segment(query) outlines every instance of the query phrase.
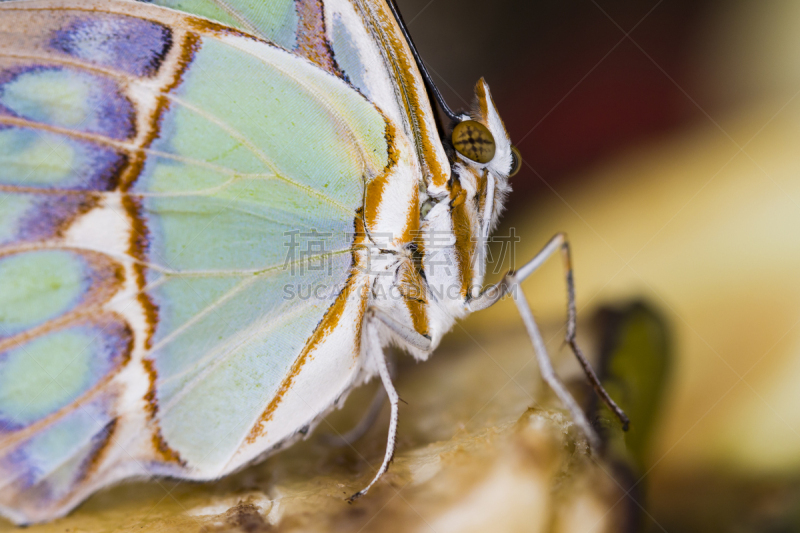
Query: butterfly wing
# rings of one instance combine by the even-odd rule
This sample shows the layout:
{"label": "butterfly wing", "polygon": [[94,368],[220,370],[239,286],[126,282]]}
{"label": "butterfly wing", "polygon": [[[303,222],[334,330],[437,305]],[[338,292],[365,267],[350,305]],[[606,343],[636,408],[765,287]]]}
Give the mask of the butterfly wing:
{"label": "butterfly wing", "polygon": [[[365,195],[365,221],[375,241],[383,247],[404,247],[419,235],[419,188],[423,185],[428,194],[442,198],[449,194],[445,185],[450,177],[450,166],[441,142],[426,88],[411,51],[388,5],[382,0],[233,0],[147,0],[162,6],[204,16],[241,29],[277,43],[295,55],[305,58],[349,84],[377,106],[394,127],[389,134],[398,143],[396,170],[370,182]],[[427,306],[417,298],[408,297],[396,310],[422,334],[430,334]],[[407,283],[419,288],[419,282],[412,278]],[[424,292],[418,288],[408,292],[412,295]],[[405,142],[412,148],[406,151]]]}
{"label": "butterfly wing", "polygon": [[385,1],[363,0],[266,0],[255,2],[248,0],[145,0],[151,3],[210,18],[273,42],[293,53],[309,59],[328,71],[345,80],[381,109],[399,128],[405,137],[412,140],[415,149],[413,165],[433,190],[441,188],[450,176],[449,163],[439,138],[433,113],[426,89],[408,44]]}
{"label": "butterfly wing", "polygon": [[352,242],[365,196],[374,183],[408,182],[415,153],[388,117],[343,80],[305,57],[210,21],[143,4],[104,0],[35,0],[0,4],[0,437],[0,512],[18,522],[45,520],[66,512],[97,488],[134,475],[162,474],[206,480],[229,472],[304,431],[359,379],[360,330],[369,283]]}

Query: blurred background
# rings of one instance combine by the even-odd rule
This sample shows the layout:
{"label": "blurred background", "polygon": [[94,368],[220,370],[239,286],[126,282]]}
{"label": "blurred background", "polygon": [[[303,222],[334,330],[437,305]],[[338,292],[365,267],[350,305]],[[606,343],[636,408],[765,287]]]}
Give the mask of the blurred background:
{"label": "blurred background", "polygon": [[[643,529],[656,531],[800,531],[800,109],[800,2],[789,0],[397,0],[425,62],[451,107],[468,107],[475,81],[485,76],[508,129],[526,162],[512,183],[514,189],[499,236],[514,228],[521,240],[506,267],[532,257],[556,231],[566,231],[572,241],[581,332],[586,339],[608,313],[642,301],[668,334],[664,365],[652,369],[648,434],[628,499],[642,506]],[[561,342],[565,296],[559,263],[555,261],[524,285],[538,318],[553,326],[550,347],[563,374],[575,370]],[[522,331],[513,304],[509,302],[473,316],[444,343],[442,352],[475,340],[491,356],[495,339]]]}

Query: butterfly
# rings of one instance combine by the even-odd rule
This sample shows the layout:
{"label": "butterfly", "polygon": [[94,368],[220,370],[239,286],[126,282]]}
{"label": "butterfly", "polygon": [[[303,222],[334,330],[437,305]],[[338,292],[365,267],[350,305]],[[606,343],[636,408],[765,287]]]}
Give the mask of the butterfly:
{"label": "butterfly", "polygon": [[[131,477],[164,476],[193,480],[213,480],[251,464],[303,437],[355,387],[377,376],[392,405],[386,458],[364,493],[385,473],[394,451],[399,402],[384,351],[392,343],[424,361],[456,321],[512,293],[534,344],[544,376],[592,442],[595,437],[583,413],[552,371],[538,328],[517,284],[554,253],[570,258],[566,237],[558,234],[537,257],[496,285],[483,287],[486,240],[497,223],[513,175],[521,164],[484,80],[477,83],[473,110],[455,113],[446,105],[418,56],[394,3],[380,0],[20,0],[0,3],[0,513],[21,525],[61,517],[98,489]],[[571,269],[567,263],[569,341],[584,364],[575,340],[575,311]],[[441,123],[435,104],[450,122]]]}

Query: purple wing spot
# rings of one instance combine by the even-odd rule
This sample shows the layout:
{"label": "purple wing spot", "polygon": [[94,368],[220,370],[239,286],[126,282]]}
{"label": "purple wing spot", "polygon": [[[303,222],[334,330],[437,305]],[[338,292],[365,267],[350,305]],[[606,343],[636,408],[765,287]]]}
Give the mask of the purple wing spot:
{"label": "purple wing spot", "polygon": [[111,394],[103,394],[94,400],[53,423],[38,433],[0,454],[0,474],[4,480],[26,496],[25,500],[42,504],[64,497],[74,484],[86,475],[94,458],[106,444],[115,426],[115,418],[111,415],[116,398]]}
{"label": "purple wing spot", "polygon": [[[0,185],[46,190],[113,191],[119,183],[121,173],[126,167],[129,161],[128,156],[112,148],[88,141],[71,138],[48,132],[42,132],[34,129],[15,126],[11,127],[0,127],[0,136],[5,144],[0,145],[0,155],[3,159],[5,166],[0,173]],[[26,159],[27,155],[40,139],[55,146],[63,145],[69,149],[74,158],[62,175],[47,177],[36,161]],[[68,204],[61,204],[65,209]]]}
{"label": "purple wing spot", "polygon": [[172,32],[168,27],[149,21],[123,15],[94,13],[90,16],[78,18],[66,27],[55,32],[50,44],[53,49],[100,66],[116,69],[140,77],[149,77],[156,74],[172,45]]}
{"label": "purple wing spot", "polygon": [[[14,378],[27,380],[22,384],[43,392],[22,402],[14,393],[20,393],[10,388],[10,373],[3,380],[8,392],[0,397],[0,436],[23,429],[66,407],[73,406],[63,416],[68,417],[70,412],[82,409],[75,401],[110,377],[128,361],[133,343],[133,334],[128,325],[119,319],[78,322],[65,328],[47,333],[0,353],[0,372],[9,372],[26,366],[30,371],[23,377]],[[58,342],[69,347],[60,357],[49,356],[40,349]],[[53,369],[62,368],[66,364],[78,381],[68,382]],[[30,365],[24,358],[32,358],[42,362],[38,365]]]}
{"label": "purple wing spot", "polygon": [[0,70],[0,114],[78,131],[103,135],[112,139],[123,140],[134,138],[136,134],[135,109],[129,99],[123,94],[117,82],[111,78],[73,68],[35,65],[26,67]]}
{"label": "purple wing spot", "polygon": [[19,215],[12,220],[6,219],[7,231],[6,235],[0,235],[0,246],[13,242],[31,242],[48,240],[57,237],[77,215],[87,211],[96,205],[95,197],[90,194],[42,194],[16,193],[15,198],[21,208]]}

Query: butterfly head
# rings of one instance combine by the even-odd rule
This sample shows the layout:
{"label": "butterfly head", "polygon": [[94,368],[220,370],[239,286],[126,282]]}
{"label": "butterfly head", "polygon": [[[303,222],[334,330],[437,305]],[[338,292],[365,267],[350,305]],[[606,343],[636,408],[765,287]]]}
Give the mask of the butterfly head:
{"label": "butterfly head", "polygon": [[451,138],[459,163],[481,172],[488,171],[496,180],[505,180],[517,173],[521,165],[521,157],[516,148],[512,145],[508,134],[495,106],[485,80],[481,79],[476,85],[476,102],[470,115],[462,115],[462,120],[454,126]]}
{"label": "butterfly head", "polygon": [[485,80],[481,79],[475,86],[476,99],[471,113],[460,115],[460,121],[455,124],[450,139],[456,155],[452,163],[453,176],[457,178],[456,190],[450,190],[452,198],[461,190],[467,193],[467,197],[475,199],[481,206],[476,214],[485,237],[490,230],[496,226],[509,190],[508,179],[518,171],[522,161],[516,148],[512,146],[508,133],[498,113]]}

